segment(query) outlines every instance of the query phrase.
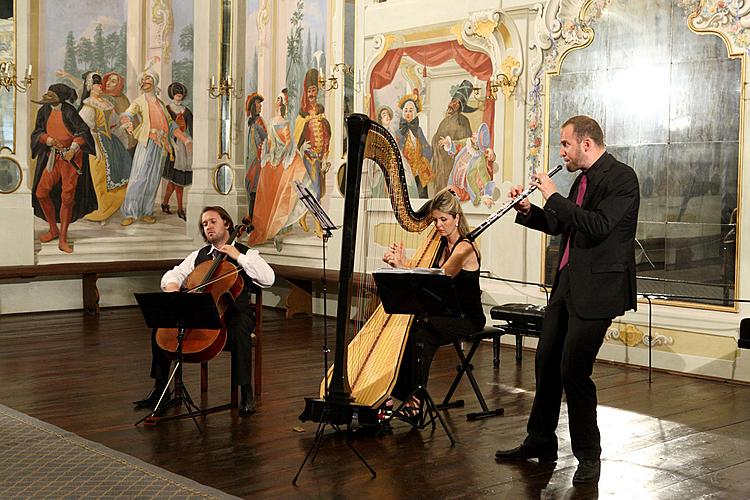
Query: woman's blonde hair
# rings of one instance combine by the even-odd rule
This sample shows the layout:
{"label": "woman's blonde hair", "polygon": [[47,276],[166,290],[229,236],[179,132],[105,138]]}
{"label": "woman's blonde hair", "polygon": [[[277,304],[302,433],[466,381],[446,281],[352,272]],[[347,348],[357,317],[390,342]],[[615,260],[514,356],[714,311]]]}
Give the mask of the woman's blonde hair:
{"label": "woman's blonde hair", "polygon": [[430,203],[430,212],[435,210],[455,216],[460,215],[459,219],[458,228],[460,236],[465,237],[470,231],[469,227],[458,199],[448,187],[438,192],[433,198]]}

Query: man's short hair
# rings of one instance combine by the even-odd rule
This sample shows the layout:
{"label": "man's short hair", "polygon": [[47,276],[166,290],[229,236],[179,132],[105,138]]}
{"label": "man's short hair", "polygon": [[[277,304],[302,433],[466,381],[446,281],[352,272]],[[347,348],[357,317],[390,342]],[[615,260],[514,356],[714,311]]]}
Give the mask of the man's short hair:
{"label": "man's short hair", "polygon": [[579,141],[581,141],[586,138],[590,138],[595,143],[600,146],[604,146],[604,134],[598,122],[589,116],[579,115],[570,118],[563,124],[561,128],[571,125],[573,126],[573,132]]}

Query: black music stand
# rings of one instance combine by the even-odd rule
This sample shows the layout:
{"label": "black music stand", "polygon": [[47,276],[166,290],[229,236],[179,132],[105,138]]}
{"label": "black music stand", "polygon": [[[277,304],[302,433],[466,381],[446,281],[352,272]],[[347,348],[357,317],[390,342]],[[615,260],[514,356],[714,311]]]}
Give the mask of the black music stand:
{"label": "black music stand", "polygon": [[[423,321],[427,315],[457,316],[461,314],[451,277],[436,269],[385,269],[373,271],[373,275],[384,310],[389,314],[408,314],[415,315],[418,321]],[[435,420],[439,421],[453,446],[455,441],[426,386],[420,383],[392,413],[391,418],[396,417],[420,429],[424,429],[429,424],[435,429]],[[419,409],[416,416],[408,414],[405,409],[407,404],[413,397],[420,401]],[[419,381],[423,379],[422,344],[416,344]]]}
{"label": "black music stand", "polygon": [[324,374],[326,396],[328,389],[328,356],[330,349],[328,345],[327,332],[327,290],[326,267],[326,248],[328,240],[332,235],[332,231],[337,228],[320,204],[311,191],[299,181],[295,181],[295,185],[300,200],[314,217],[320,226],[323,232],[322,237],[322,279],[321,279],[323,298],[324,345],[323,347],[324,359]]}
{"label": "black music stand", "polygon": [[[213,296],[209,293],[163,292],[153,293],[134,293],[135,297],[141,310],[147,325],[152,329],[161,328],[178,328],[177,338],[176,363],[163,392],[156,406],[152,412],[135,423],[136,426],[149,418],[150,422],[172,420],[191,416],[200,433],[202,431],[196,419],[195,413],[205,416],[204,412],[194,403],[184,384],[182,374],[182,345],[187,329],[219,329],[223,327]],[[185,404],[187,414],[164,418],[157,417],[158,412],[162,411],[161,404],[169,390],[170,383],[176,378],[175,392]]]}
{"label": "black music stand", "polygon": [[[328,397],[328,356],[330,352],[327,335],[327,291],[326,268],[326,247],[328,240],[332,235],[332,231],[337,228],[310,190],[299,181],[295,181],[295,186],[298,192],[298,197],[319,224],[323,232],[322,237],[322,275],[324,342],[323,350],[324,356],[323,375],[325,396]],[[344,405],[336,406],[329,402],[325,402],[313,442],[297,472],[292,482],[294,486],[309,458],[312,464],[315,459],[322,443],[326,426],[330,425],[337,433],[343,435],[346,444],[357,457],[368,469],[374,479],[376,472],[354,447],[341,429],[343,421],[351,421],[351,412],[357,413],[356,405]]]}

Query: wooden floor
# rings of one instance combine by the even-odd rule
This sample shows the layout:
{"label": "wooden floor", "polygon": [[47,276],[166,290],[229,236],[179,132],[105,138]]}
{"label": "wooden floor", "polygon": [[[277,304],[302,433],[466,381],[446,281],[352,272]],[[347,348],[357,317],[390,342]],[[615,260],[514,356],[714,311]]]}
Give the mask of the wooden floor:
{"label": "wooden floor", "polygon": [[[208,416],[201,435],[190,420],[166,423],[154,428],[132,425],[145,413],[132,409],[131,401],[144,397],[149,388],[149,333],[136,308],[105,309],[97,319],[74,312],[0,316],[0,403],[102,444],[239,497],[330,498],[454,498],[458,497],[527,498],[750,498],[750,387],[657,373],[649,386],[646,371],[604,364],[595,366],[595,380],[599,390],[599,420],[603,438],[603,469],[599,487],[572,488],[571,479],[577,463],[570,450],[565,409],[560,423],[561,454],[555,468],[529,463],[511,465],[494,463],[495,449],[516,446],[525,435],[525,423],[534,393],[533,354],[527,352],[521,365],[516,366],[512,349],[503,349],[501,368],[493,369],[490,345],[480,348],[474,367],[490,406],[503,405],[506,416],[466,423],[464,413],[479,408],[467,383],[458,390],[469,408],[450,410],[446,417],[458,443],[452,448],[442,429],[416,431],[399,422],[391,434],[378,437],[355,436],[354,445],[378,472],[374,480],[338,437],[326,437],[315,464],[306,466],[296,487],[290,483],[312,441],[316,424],[299,422],[304,397],[314,395],[322,374],[322,319],[300,317],[287,321],[278,311],[268,310],[264,317],[264,394],[257,415],[243,419],[229,412]],[[449,347],[440,350],[434,363],[430,388],[435,398],[441,398],[455,372],[455,355]],[[209,398],[202,403],[216,404],[228,399],[228,353],[212,362]],[[196,365],[187,367],[186,383],[194,396],[199,396]]]}

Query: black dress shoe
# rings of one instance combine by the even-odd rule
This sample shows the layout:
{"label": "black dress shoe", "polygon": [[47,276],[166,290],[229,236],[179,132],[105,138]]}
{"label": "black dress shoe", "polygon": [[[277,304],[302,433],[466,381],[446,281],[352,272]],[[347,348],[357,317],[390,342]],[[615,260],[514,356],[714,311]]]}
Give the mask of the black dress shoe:
{"label": "black dress shoe", "polygon": [[594,460],[587,460],[585,459],[580,461],[577,469],[573,477],[573,483],[576,484],[598,482],[600,475],[601,462],[598,459]]}
{"label": "black dress shoe", "polygon": [[557,461],[557,452],[555,451],[537,449],[526,445],[522,445],[515,448],[507,450],[498,450],[495,455],[496,460],[504,461],[529,460],[534,458],[538,459],[540,463],[553,462]]}
{"label": "black dress shoe", "polygon": [[250,416],[256,412],[256,404],[254,400],[250,400],[241,404],[239,408],[239,415],[242,417]]}
{"label": "black dress shoe", "polygon": [[245,385],[241,386],[241,399],[239,409],[239,416],[244,417],[249,416],[256,412],[256,404],[253,398],[252,388],[250,384]]}
{"label": "black dress shoe", "polygon": [[[158,403],[159,399],[164,391],[166,384],[161,384],[157,383],[151,390],[145,399],[140,400],[133,402],[134,406],[137,408],[149,408],[154,409],[157,403]],[[169,402],[172,398],[172,393],[170,389],[165,396],[165,401],[161,402],[163,406],[168,400]]]}

